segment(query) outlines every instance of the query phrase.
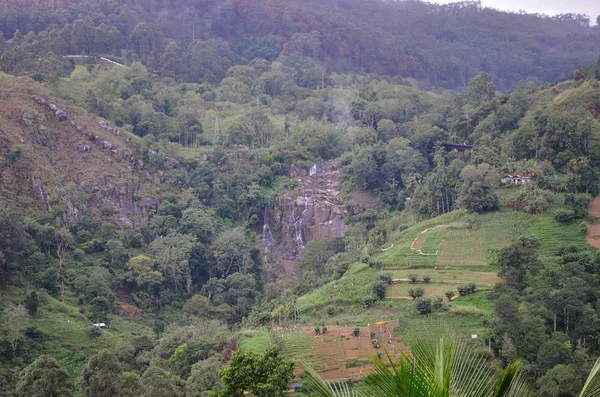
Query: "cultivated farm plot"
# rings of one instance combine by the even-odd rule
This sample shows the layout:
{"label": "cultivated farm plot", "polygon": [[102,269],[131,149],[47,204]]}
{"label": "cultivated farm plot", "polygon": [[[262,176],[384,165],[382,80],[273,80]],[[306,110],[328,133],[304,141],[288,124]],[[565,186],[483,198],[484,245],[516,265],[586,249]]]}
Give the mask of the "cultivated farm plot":
{"label": "cultivated farm plot", "polygon": [[[385,358],[384,348],[394,357],[401,351],[407,351],[406,346],[397,340],[392,331],[397,326],[397,322],[382,322],[366,326],[360,327],[360,334],[356,337],[351,334],[355,327],[327,326],[329,333],[317,335],[312,326],[296,326],[276,328],[269,333],[263,330],[242,332],[239,345],[249,350],[263,351],[267,344],[263,344],[266,334],[270,337],[275,336],[282,341],[284,354],[296,363],[294,372],[297,376],[304,371],[303,363],[307,363],[317,371],[324,380],[341,380],[351,378],[359,378],[365,376],[371,368],[371,363],[377,352],[381,352]],[[381,347],[377,349],[373,347],[370,334],[371,330],[375,334],[374,338],[378,340]],[[246,338],[257,339],[249,343]]]}
{"label": "cultivated farm plot", "polygon": [[430,255],[434,255],[438,253],[444,237],[446,233],[446,228],[439,228],[435,230],[429,230],[426,234],[428,235],[423,243],[422,242],[421,249],[422,253]]}
{"label": "cultivated farm plot", "polygon": [[429,297],[438,295],[443,296],[444,292],[450,289],[453,289],[453,285],[444,284],[438,283],[421,283],[413,284],[405,282],[396,283],[388,287],[386,294],[386,298],[408,298],[409,296],[408,292],[410,289],[423,288],[424,292],[424,296]]}
{"label": "cultivated farm plot", "polygon": [[[419,277],[419,281],[413,284],[407,281],[399,281],[388,287],[386,296],[389,298],[409,298],[408,289],[423,288],[426,297],[430,297],[438,295],[442,295],[449,290],[454,290],[457,295],[456,286],[472,282],[477,284],[478,289],[488,289],[493,287],[496,283],[501,282],[501,278],[497,276],[497,271],[473,271],[466,269],[438,268],[440,269],[429,269],[421,271],[409,270],[396,270],[392,271],[392,277],[396,280],[406,280],[409,274],[414,274]],[[432,278],[429,283],[423,283],[422,278],[425,274]]]}
{"label": "cultivated farm plot", "polygon": [[412,270],[408,269],[404,270],[395,270],[391,271],[393,279],[407,279],[408,274],[414,274],[418,276],[421,281],[418,285],[422,286],[422,276],[427,275],[431,277],[431,283],[455,284],[455,285],[473,282],[481,286],[487,286],[491,287],[502,280],[497,275],[496,269],[492,268],[487,271],[475,271],[468,269],[439,268],[437,269],[432,269]]}
{"label": "cultivated farm plot", "polygon": [[[422,223],[420,227],[430,227],[419,232],[411,228],[395,244],[393,248],[379,255],[379,257],[388,269],[443,267],[458,268],[487,266],[487,250],[504,248],[523,235],[534,235],[540,243],[539,252],[542,258],[553,255],[557,247],[566,244],[573,245],[582,249],[588,247],[584,235],[578,231],[578,223],[560,223],[554,219],[554,211],[559,207],[553,206],[544,216],[537,216],[504,208],[498,211],[477,215],[478,222],[473,231],[469,230],[454,218],[449,218],[450,222],[443,224],[431,224],[434,220],[443,221],[445,217],[439,217],[427,223]],[[588,243],[600,247],[600,226],[592,223],[588,235]],[[600,207],[600,197],[596,206]]]}
{"label": "cultivated farm plot", "polygon": [[464,230],[451,229],[446,231],[443,238],[436,261],[437,265],[462,265],[466,266],[475,265],[486,265],[485,246],[485,234],[481,232]]}

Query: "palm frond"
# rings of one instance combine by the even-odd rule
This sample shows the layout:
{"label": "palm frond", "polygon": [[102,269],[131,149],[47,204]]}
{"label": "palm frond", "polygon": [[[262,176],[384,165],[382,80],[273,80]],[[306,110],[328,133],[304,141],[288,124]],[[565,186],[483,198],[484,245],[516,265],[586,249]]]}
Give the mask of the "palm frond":
{"label": "palm frond", "polygon": [[455,343],[455,349],[453,365],[452,382],[451,388],[453,396],[470,397],[478,397],[491,396],[493,388],[493,374],[481,357],[477,355],[467,343],[463,341],[459,341]]}
{"label": "palm frond", "polygon": [[526,397],[531,395],[528,383],[522,369],[522,361],[516,361],[509,364],[495,382],[494,387],[494,392],[493,397]]}
{"label": "palm frond", "polygon": [[580,397],[600,397],[600,357],[595,363],[589,375],[579,396]]}
{"label": "palm frond", "polygon": [[[365,378],[363,391],[359,392],[346,384],[326,382],[321,379],[315,370],[306,365],[306,384],[311,388],[312,396],[319,397],[497,397],[529,397],[531,394],[520,362],[511,363],[498,378],[484,360],[465,342],[447,335],[434,339],[415,335],[406,339],[410,353],[402,353],[399,358],[393,359],[386,350],[387,361],[374,357],[372,372]],[[586,385],[588,395],[582,393],[579,397],[600,397],[600,375],[600,359],[596,364]]]}
{"label": "palm frond", "polygon": [[372,397],[386,397],[390,396],[399,397],[430,397],[429,391],[430,375],[421,367],[415,363],[414,359],[406,354],[402,354],[398,360],[393,360],[390,356],[388,352],[385,352],[390,366],[379,358],[374,359],[373,367],[372,371],[365,380],[365,384],[368,391],[368,395]]}
{"label": "palm frond", "polygon": [[302,363],[304,367],[306,376],[305,384],[310,390],[310,395],[314,397],[362,397],[357,392],[346,383],[332,382],[325,382],[312,367],[303,361]]}

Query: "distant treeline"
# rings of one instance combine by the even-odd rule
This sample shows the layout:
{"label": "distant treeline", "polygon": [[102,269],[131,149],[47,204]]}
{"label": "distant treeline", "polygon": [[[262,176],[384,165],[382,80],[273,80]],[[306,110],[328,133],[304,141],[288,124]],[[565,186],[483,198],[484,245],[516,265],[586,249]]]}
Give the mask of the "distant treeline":
{"label": "distant treeline", "polygon": [[[128,0],[124,3],[107,0],[97,2],[2,0],[0,6],[0,30],[7,41],[17,32],[56,32],[60,26],[62,42],[54,43],[50,51],[58,55],[69,53],[120,53],[124,50],[134,50],[146,65],[158,70],[168,69],[168,73],[186,81],[218,83],[230,65],[246,64],[257,57],[270,61],[285,58],[290,65],[301,63],[304,58],[312,58],[325,66],[327,71],[341,73],[364,72],[417,79],[425,87],[464,88],[471,77],[483,71],[491,75],[500,90],[509,90],[522,80],[553,81],[594,60],[600,49],[600,27],[590,27],[590,18],[580,14],[563,14],[552,17],[536,14],[509,13],[482,7],[476,2],[464,2],[447,5],[430,4],[418,1],[338,0],[315,1],[263,0],[185,0],[174,2]],[[203,65],[201,69],[210,69],[208,76],[197,72],[171,70],[181,62],[161,65],[161,58],[193,57],[190,63]]]}

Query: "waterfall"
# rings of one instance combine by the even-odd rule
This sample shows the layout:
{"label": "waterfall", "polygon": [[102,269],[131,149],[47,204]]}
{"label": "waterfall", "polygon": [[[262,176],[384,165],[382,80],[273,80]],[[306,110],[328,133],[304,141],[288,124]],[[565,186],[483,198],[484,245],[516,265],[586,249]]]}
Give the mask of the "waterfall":
{"label": "waterfall", "polygon": [[317,164],[315,164],[311,167],[310,171],[309,176],[311,176],[311,177],[317,174]]}
{"label": "waterfall", "polygon": [[266,251],[273,243],[273,237],[272,232],[269,225],[269,210],[267,206],[265,204],[264,214],[264,218],[262,236],[263,245]]}
{"label": "waterfall", "polygon": [[302,223],[308,210],[308,203],[307,198],[305,192],[304,203],[304,209],[298,217],[296,217],[295,208],[292,211],[289,221],[294,224],[295,240],[296,246],[299,256],[304,246],[305,248],[305,243],[303,235],[302,227]]}

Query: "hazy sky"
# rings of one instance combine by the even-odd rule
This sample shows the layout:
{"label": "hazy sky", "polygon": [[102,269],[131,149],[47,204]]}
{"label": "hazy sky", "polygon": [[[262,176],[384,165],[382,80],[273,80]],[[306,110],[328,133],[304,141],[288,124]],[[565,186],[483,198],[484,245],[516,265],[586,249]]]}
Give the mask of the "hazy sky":
{"label": "hazy sky", "polygon": [[[550,15],[565,13],[583,13],[589,15],[592,23],[595,23],[597,15],[600,15],[600,0],[482,0],[482,5],[502,10],[518,11],[521,10],[532,13],[542,13]],[[446,4],[455,1],[449,0],[431,0],[431,2]]]}

